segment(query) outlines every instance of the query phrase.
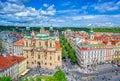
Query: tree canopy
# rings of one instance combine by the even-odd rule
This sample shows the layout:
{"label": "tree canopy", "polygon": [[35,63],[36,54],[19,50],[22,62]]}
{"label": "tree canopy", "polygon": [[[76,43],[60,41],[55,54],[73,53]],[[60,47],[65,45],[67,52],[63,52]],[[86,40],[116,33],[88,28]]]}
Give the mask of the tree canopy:
{"label": "tree canopy", "polygon": [[12,81],[11,77],[9,76],[2,76],[4,77],[0,77],[0,81]]}

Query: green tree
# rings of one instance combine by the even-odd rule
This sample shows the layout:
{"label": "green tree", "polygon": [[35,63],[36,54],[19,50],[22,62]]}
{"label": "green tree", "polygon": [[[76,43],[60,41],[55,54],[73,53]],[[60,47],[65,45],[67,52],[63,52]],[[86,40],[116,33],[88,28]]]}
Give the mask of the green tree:
{"label": "green tree", "polygon": [[56,81],[67,81],[67,79],[65,73],[61,70],[59,69],[54,75],[53,77],[55,77]]}
{"label": "green tree", "polygon": [[65,50],[66,49],[62,49],[62,58],[64,58],[68,55],[67,54]]}
{"label": "green tree", "polygon": [[9,76],[2,76],[4,77],[0,77],[0,81],[12,81],[12,78]]}
{"label": "green tree", "polygon": [[2,46],[2,40],[0,38],[0,49]]}
{"label": "green tree", "polygon": [[39,77],[36,77],[36,81],[41,81],[41,77],[37,76]]}

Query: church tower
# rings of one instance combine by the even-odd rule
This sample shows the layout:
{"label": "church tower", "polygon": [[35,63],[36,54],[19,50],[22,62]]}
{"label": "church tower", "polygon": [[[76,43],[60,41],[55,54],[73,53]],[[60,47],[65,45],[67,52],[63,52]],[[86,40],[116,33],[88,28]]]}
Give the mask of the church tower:
{"label": "church tower", "polygon": [[30,27],[26,27],[26,36],[30,36]]}
{"label": "church tower", "polygon": [[52,23],[51,21],[51,24],[49,28],[50,36],[53,36],[53,31],[54,33]]}
{"label": "church tower", "polygon": [[92,27],[91,27],[90,31],[89,35],[90,33],[90,38],[91,40],[94,39],[94,32]]}

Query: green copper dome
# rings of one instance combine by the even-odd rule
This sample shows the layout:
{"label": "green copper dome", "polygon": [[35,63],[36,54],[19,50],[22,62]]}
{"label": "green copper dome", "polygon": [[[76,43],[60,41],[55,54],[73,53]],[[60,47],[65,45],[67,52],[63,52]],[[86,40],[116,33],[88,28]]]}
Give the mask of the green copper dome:
{"label": "green copper dome", "polygon": [[40,33],[42,34],[37,34],[36,37],[41,38],[46,38],[50,36],[48,34]]}

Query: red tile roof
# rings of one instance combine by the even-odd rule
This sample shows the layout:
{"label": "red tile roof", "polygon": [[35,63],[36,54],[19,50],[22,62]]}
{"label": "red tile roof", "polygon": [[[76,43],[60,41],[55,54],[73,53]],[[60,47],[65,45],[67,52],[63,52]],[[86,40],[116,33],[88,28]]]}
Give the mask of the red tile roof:
{"label": "red tile roof", "polygon": [[105,44],[108,44],[108,40],[103,40],[104,45]]}
{"label": "red tile roof", "polygon": [[12,56],[9,54],[5,55],[7,56],[9,60],[13,62],[13,61],[20,62],[26,59],[24,57],[16,56]]}
{"label": "red tile roof", "polygon": [[1,55],[0,56],[0,69],[5,69],[9,67],[14,64],[14,63],[9,60]]}
{"label": "red tile roof", "polygon": [[89,49],[87,48],[81,48],[81,50],[85,51]]}
{"label": "red tile roof", "polygon": [[101,36],[96,36],[95,35],[94,40],[101,40],[105,37]]}
{"label": "red tile roof", "polygon": [[19,46],[24,45],[24,41],[23,40],[19,40],[19,41],[14,42],[14,45],[18,45]]}
{"label": "red tile roof", "polygon": [[12,56],[10,54],[6,54],[7,58],[6,58],[1,55],[0,56],[0,69],[5,69],[11,66],[17,62],[18,62],[18,63],[23,61],[24,60],[26,59],[24,57]]}
{"label": "red tile roof", "polygon": [[26,59],[24,57],[14,56],[12,57],[17,60],[18,63],[24,61]]}
{"label": "red tile roof", "polygon": [[114,45],[119,41],[117,40],[111,40],[111,44]]}
{"label": "red tile roof", "polygon": [[14,57],[9,54],[6,54],[8,60],[12,62],[12,63],[16,63],[17,61],[17,60],[13,58]]}
{"label": "red tile roof", "polygon": [[57,40],[55,43],[56,47],[57,50],[61,50],[60,44]]}

